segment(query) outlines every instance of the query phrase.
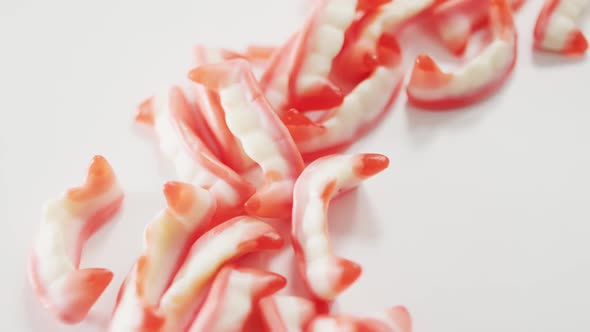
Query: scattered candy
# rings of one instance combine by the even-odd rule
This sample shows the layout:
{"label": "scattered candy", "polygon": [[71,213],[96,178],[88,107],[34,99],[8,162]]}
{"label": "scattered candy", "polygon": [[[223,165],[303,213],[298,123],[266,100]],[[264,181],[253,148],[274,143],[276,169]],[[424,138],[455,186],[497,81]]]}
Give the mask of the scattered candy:
{"label": "scattered candy", "polygon": [[[519,8],[525,0],[315,0],[303,26],[278,47],[250,46],[243,52],[201,45],[194,47],[193,66],[181,86],[173,86],[141,103],[135,120],[153,128],[162,154],[174,168],[176,179],[163,185],[167,206],[146,228],[143,250],[121,286],[109,327],[112,332],[246,331],[257,318],[265,331],[290,332],[412,332],[411,316],[404,307],[393,307],[371,318],[332,314],[323,308],[355,282],[362,272],[359,264],[333,255],[328,232],[327,211],[332,198],[387,168],[390,160],[382,154],[332,154],[348,147],[375,126],[390,108],[403,84],[402,50],[396,39],[400,29],[410,24],[428,24],[450,52],[462,56],[474,31],[488,26],[493,40],[475,57],[452,73],[444,73],[429,55],[421,55],[416,59],[406,91],[411,104],[426,109],[451,109],[476,103],[497,90],[511,73],[517,59],[517,36],[512,11]],[[105,159],[97,155],[91,163],[85,183],[46,205],[40,230],[29,258],[29,279],[42,304],[64,322],[75,323],[83,320],[113,278],[112,272],[101,268],[79,269],[80,256],[84,242],[118,210],[124,197],[112,169]],[[586,51],[588,44],[575,22],[589,0],[546,0],[534,29],[535,48],[577,57]],[[289,218],[295,259],[302,280],[311,298],[275,294],[288,283],[281,275],[256,268],[241,267],[238,258],[250,253],[281,248],[284,240],[268,222]],[[263,72],[259,80],[253,71]]]}

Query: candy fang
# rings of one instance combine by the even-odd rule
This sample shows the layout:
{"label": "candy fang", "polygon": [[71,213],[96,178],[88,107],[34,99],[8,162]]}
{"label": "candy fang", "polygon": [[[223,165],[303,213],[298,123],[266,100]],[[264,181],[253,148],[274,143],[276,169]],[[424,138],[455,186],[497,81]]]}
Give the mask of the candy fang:
{"label": "candy fang", "polygon": [[111,166],[102,156],[95,156],[90,164],[84,184],[70,189],[61,197],[46,203],[38,236],[29,257],[29,279],[33,288],[43,305],[65,323],[77,323],[84,319],[91,308],[109,284],[113,276],[111,271],[101,268],[79,268],[81,252],[85,242],[89,237],[110,220],[120,207],[124,196]]}
{"label": "candy fang", "polygon": [[306,168],[297,181],[294,193],[294,203],[292,219],[292,232],[293,244],[300,271],[308,288],[317,298],[328,301],[332,300],[351,285],[361,275],[361,267],[355,263],[333,255],[327,231],[327,211],[331,198],[339,192],[352,189],[366,179],[380,172],[388,167],[389,161],[385,156],[377,154],[361,154],[357,155],[338,155],[321,158],[313,162]]}
{"label": "candy fang", "polygon": [[489,13],[490,17],[490,25],[493,35],[493,40],[480,54],[454,73],[443,73],[433,59],[426,55],[420,55],[415,63],[407,90],[409,102],[419,107],[431,109],[446,109],[465,106],[476,102],[496,91],[509,76],[515,64],[517,56],[517,38],[510,6],[506,0],[491,0]]}
{"label": "candy fang", "polygon": [[590,0],[546,0],[537,20],[534,31],[534,44],[535,48],[546,51],[554,52],[572,56],[579,56],[585,53],[588,47],[588,41],[579,28],[576,23],[584,8],[590,4]]}

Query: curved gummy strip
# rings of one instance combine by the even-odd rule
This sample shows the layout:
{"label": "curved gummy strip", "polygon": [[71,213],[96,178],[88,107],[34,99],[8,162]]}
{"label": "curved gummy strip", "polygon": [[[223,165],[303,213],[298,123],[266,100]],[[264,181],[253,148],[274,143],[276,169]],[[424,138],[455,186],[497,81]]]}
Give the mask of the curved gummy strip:
{"label": "curved gummy strip", "polygon": [[151,123],[158,138],[161,151],[164,156],[173,163],[178,180],[208,189],[216,199],[217,207],[214,222],[222,221],[242,213],[244,203],[254,192],[255,188],[234,171],[219,161],[196,133],[187,126],[183,119],[191,110],[186,98],[181,89],[177,87],[172,87],[167,91],[145,102],[140,109],[137,117],[138,121]]}
{"label": "curved gummy strip", "polygon": [[[252,168],[255,164],[244,151],[239,141],[228,128],[225,118],[225,114],[220,102],[218,93],[195,83],[195,90],[196,98],[200,111],[205,119],[219,148],[221,156],[221,161],[238,173],[242,173],[247,171]],[[223,62],[227,56],[222,50],[197,45],[194,49],[194,66],[198,67],[203,65]]]}
{"label": "curved gummy strip", "polygon": [[164,331],[179,331],[187,327],[193,317],[198,306],[197,299],[209,281],[223,264],[231,260],[251,252],[263,250],[278,249],[283,245],[283,241],[279,234],[269,225],[254,218],[241,216],[235,218],[217,226],[206,233],[194,243],[187,258],[176,275],[172,283],[163,296],[160,304],[160,308],[166,320]]}
{"label": "curved gummy strip", "polygon": [[292,230],[293,244],[301,273],[310,291],[318,298],[324,300],[332,300],[339,294],[351,285],[360,276],[361,268],[357,264],[345,259],[335,257],[332,252],[327,231],[327,211],[331,198],[339,192],[356,187],[362,181],[384,170],[389,164],[387,157],[377,154],[361,154],[357,155],[337,155],[321,158],[311,163],[304,171],[296,182],[294,192],[294,202],[292,220]]}
{"label": "curved gummy strip", "polygon": [[315,318],[310,324],[308,331],[311,332],[412,332],[411,316],[405,307],[399,306],[395,306],[373,317],[362,318],[345,315],[322,315]]}
{"label": "curved gummy strip", "polygon": [[316,311],[314,302],[304,298],[294,296],[280,295],[273,295],[264,298],[259,301],[259,308],[266,331],[271,332],[303,332],[309,323],[316,314]]}
{"label": "curved gummy strip", "polygon": [[312,160],[317,157],[332,153],[347,146],[366,133],[371,127],[375,125],[386,112],[395,99],[403,80],[403,72],[401,66],[391,67],[379,66],[370,76],[355,87],[344,99],[342,105],[329,111],[329,115],[321,123],[321,131],[312,135],[300,135],[296,141],[298,149],[306,160]]}
{"label": "curved gummy strip", "polygon": [[195,92],[200,109],[212,131],[214,137],[219,147],[221,157],[221,161],[239,174],[245,173],[257,165],[252,160],[244,151],[238,139],[230,131],[225,121],[225,113],[220,103],[220,99],[218,94],[201,86],[196,86]]}
{"label": "curved gummy strip", "polygon": [[219,94],[228,128],[240,142],[246,154],[260,166],[263,172],[265,183],[248,201],[245,206],[248,213],[256,216],[272,218],[281,218],[288,217],[292,202],[292,187],[295,180],[302,170],[304,165],[300,154],[287,129],[276,114],[264,96],[250,69],[249,64],[243,60],[232,60],[224,63],[201,66],[192,71],[190,76],[195,82],[200,83]]}
{"label": "curved gummy strip", "polygon": [[576,22],[584,9],[590,4],[590,0],[546,0],[543,8],[540,13],[535,26],[534,35],[534,45],[537,49],[565,54],[565,55],[578,56],[584,54],[588,47],[588,42],[586,38],[578,27]]}
{"label": "curved gummy strip", "polygon": [[[432,12],[432,21],[435,29],[445,46],[451,51],[457,55],[463,54],[465,50],[473,32],[488,24],[488,15],[490,4],[490,0],[449,0],[443,2],[435,7]],[[513,10],[518,9],[523,4],[525,0],[508,0]]]}
{"label": "curved gummy strip", "polygon": [[244,331],[247,320],[253,311],[260,298],[275,293],[286,285],[286,279],[278,274],[255,269],[243,268],[237,268],[229,266],[222,269],[215,278],[204,303],[188,331],[193,332],[207,332],[211,331],[222,332]]}
{"label": "curved gummy strip", "polygon": [[328,77],[332,66],[332,61],[340,51],[344,42],[345,32],[353,21],[356,12],[357,0],[320,0],[313,11],[298,37],[288,82],[289,108],[294,108],[300,111],[319,110],[336,106],[340,104],[343,97],[340,91],[330,81]]}
{"label": "curved gummy strip", "polygon": [[353,87],[360,82],[370,76],[377,66],[397,66],[401,60],[401,53],[394,40],[393,44],[389,43],[392,32],[399,29],[422,13],[431,8],[438,0],[395,0],[379,7],[373,11],[366,14],[359,20],[355,21],[346,34],[344,45],[340,53],[335,57],[330,77],[342,90],[345,94],[351,91],[349,87]]}
{"label": "curved gummy strip", "polygon": [[164,193],[167,203],[167,208],[151,223],[147,227],[145,233],[145,248],[144,252],[145,260],[138,282],[147,302],[153,305],[157,305],[161,296],[188,252],[191,245],[209,228],[211,220],[216,210],[216,203],[209,191],[189,184],[178,182],[169,182],[164,185]]}
{"label": "curved gummy strip", "polygon": [[34,290],[45,307],[51,311],[61,320],[68,323],[76,323],[84,319],[91,308],[110,282],[113,276],[112,272],[105,269],[97,268],[79,269],[81,251],[86,240],[118,211],[124,196],[111,166],[102,156],[95,156],[90,164],[85,181],[81,186],[70,189],[61,197],[46,203],[38,235],[29,258],[29,279]]}
{"label": "curved gummy strip", "polygon": [[173,278],[193,242],[207,230],[216,208],[215,200],[207,190],[184,183],[178,182],[169,182],[164,185],[164,193],[167,203],[167,208],[160,213],[157,218],[146,227],[144,249],[125,285],[126,289],[122,290],[122,296],[116,309],[111,324],[111,331],[139,331],[149,325],[154,316],[162,295]]}
{"label": "curved gummy strip", "polygon": [[490,13],[490,25],[493,32],[493,41],[481,53],[464,66],[453,73],[444,73],[428,55],[421,55],[417,58],[407,90],[409,101],[417,106],[432,109],[445,109],[469,105],[489,95],[500,87],[502,82],[509,76],[515,64],[517,55],[516,34],[511,9],[506,0],[491,0]]}
{"label": "curved gummy strip", "polygon": [[[263,80],[264,93],[273,96],[268,99],[278,111],[294,108],[302,112],[310,110],[319,110],[334,107],[341,103],[343,97],[338,88],[333,85],[328,78],[332,65],[332,61],[341,49],[344,42],[344,35],[346,30],[353,21],[357,7],[357,0],[321,0],[314,3],[315,7],[301,30],[285,44],[281,50],[274,55],[281,59],[274,59],[275,66],[271,65],[269,71],[273,72],[279,70],[283,74],[272,74],[265,73]],[[270,75],[275,79],[267,79]]]}

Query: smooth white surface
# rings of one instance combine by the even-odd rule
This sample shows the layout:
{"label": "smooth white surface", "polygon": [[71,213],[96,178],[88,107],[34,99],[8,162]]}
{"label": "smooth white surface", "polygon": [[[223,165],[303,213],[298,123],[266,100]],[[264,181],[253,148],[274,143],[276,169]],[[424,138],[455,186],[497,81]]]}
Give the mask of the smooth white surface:
{"label": "smooth white surface", "polygon": [[[428,113],[407,106],[403,93],[379,127],[350,150],[354,152],[381,152],[393,160],[389,169],[331,205],[330,218],[336,254],[361,263],[365,271],[359,281],[341,296],[335,309],[347,312],[368,313],[399,303],[408,306],[415,319],[415,332],[578,332],[590,330],[590,102],[590,58],[575,61],[531,53],[533,24],[541,2],[529,0],[517,17],[520,56],[514,74],[496,96],[469,109],[446,113]],[[101,331],[120,283],[140,249],[143,227],[165,205],[160,188],[166,178],[154,144],[131,125],[135,105],[163,84],[183,75],[194,42],[239,48],[249,42],[268,43],[283,40],[295,28],[305,1],[252,0],[248,1],[71,1],[9,0],[0,2],[0,207],[4,217],[0,245],[4,266],[0,288],[1,325],[5,331]],[[86,323],[72,327],[62,326],[40,308],[25,278],[25,257],[40,221],[43,201],[80,182],[93,154],[104,154],[112,164],[127,195],[123,210],[114,223],[90,241],[81,266],[104,266],[116,272],[115,280]],[[419,50],[428,51],[441,61],[450,59],[439,46],[413,38],[406,34],[402,41],[408,65]]]}

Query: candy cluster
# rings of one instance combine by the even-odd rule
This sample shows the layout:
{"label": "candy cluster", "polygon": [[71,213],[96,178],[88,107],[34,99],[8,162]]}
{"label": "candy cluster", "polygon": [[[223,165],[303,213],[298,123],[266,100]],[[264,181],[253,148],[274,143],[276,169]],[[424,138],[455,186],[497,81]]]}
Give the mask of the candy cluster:
{"label": "candy cluster", "polygon": [[[110,323],[109,331],[255,331],[256,321],[268,331],[350,331],[411,332],[410,314],[404,307],[394,306],[370,317],[357,317],[330,312],[328,305],[355,282],[362,272],[359,264],[335,255],[331,247],[326,215],[332,197],[355,187],[389,167],[387,156],[371,153],[350,155],[339,153],[376,125],[393,103],[403,84],[402,52],[395,35],[408,24],[426,24],[452,54],[462,55],[474,31],[488,29],[491,39],[481,52],[452,73],[443,72],[429,55],[418,55],[406,89],[410,104],[427,109],[450,109],[475,103],[499,89],[517,61],[517,35],[512,14],[525,0],[317,0],[304,24],[279,47],[250,46],[244,53],[199,45],[194,48],[194,66],[186,79],[142,102],[136,116],[137,123],[149,126],[158,140],[161,153],[174,169],[177,177],[163,186],[167,206],[146,226],[143,249],[121,287]],[[41,227],[29,259],[29,280],[44,306],[64,322],[77,323],[84,319],[114,275],[103,268],[79,268],[80,256],[85,241],[117,212],[124,197],[113,170],[104,157],[96,156],[90,165],[85,182],[46,204]],[[574,22],[589,0],[546,0],[534,29],[534,47],[577,57],[585,52],[588,44]],[[307,295],[275,294],[288,283],[284,276],[258,268],[242,266],[238,258],[265,250],[280,250],[287,241],[294,254],[300,278],[307,290]],[[290,240],[275,228],[277,223],[288,224]],[[255,76],[254,68],[263,73]]]}

